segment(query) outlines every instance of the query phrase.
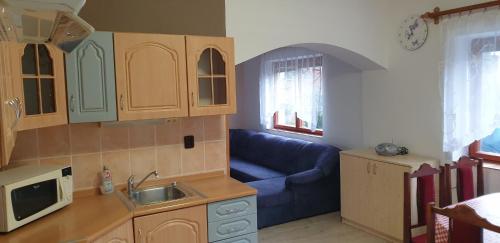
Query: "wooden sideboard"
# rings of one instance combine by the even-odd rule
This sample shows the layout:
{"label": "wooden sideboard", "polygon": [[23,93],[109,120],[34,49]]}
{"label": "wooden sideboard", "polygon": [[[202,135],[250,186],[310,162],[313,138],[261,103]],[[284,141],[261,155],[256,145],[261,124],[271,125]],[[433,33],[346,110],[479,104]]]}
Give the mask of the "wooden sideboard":
{"label": "wooden sideboard", "polygon": [[343,223],[351,225],[388,240],[395,242],[402,242],[403,238],[403,182],[404,172],[410,172],[416,170],[422,163],[427,163],[434,167],[438,166],[438,160],[426,157],[411,155],[401,155],[389,157],[381,156],[377,155],[373,149],[359,149],[355,150],[341,151],[341,214]]}

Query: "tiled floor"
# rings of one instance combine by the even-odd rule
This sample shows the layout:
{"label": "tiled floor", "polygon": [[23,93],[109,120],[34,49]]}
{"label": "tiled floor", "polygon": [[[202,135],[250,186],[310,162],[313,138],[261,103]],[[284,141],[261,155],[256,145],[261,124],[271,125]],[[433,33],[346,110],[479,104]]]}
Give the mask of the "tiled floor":
{"label": "tiled floor", "polygon": [[382,243],[386,241],[347,225],[340,223],[340,213],[332,213],[300,220],[259,230],[259,242],[262,243],[342,243]]}

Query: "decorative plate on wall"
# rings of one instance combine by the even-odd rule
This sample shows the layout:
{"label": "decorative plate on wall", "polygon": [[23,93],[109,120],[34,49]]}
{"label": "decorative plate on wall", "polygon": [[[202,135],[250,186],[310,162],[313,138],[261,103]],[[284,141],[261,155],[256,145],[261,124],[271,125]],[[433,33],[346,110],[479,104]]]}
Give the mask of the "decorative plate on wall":
{"label": "decorative plate on wall", "polygon": [[428,32],[428,28],[427,24],[424,19],[417,15],[413,15],[404,20],[401,25],[399,31],[398,38],[399,36],[399,41],[403,48],[408,50],[413,51],[421,47],[425,42],[427,38]]}

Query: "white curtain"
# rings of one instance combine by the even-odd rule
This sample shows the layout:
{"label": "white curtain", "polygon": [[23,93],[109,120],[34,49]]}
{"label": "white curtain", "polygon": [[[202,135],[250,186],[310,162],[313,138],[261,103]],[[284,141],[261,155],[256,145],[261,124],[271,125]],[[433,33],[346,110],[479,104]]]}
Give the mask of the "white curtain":
{"label": "white curtain", "polygon": [[285,112],[297,112],[297,116],[301,119],[307,122],[307,127],[314,131],[317,130],[318,118],[321,119],[322,107],[322,61],[323,63],[322,55],[303,48],[283,48],[264,54],[261,58],[260,87],[260,123],[262,128],[268,129],[273,127],[273,114],[279,110],[281,118]]}
{"label": "white curtain", "polygon": [[449,159],[456,159],[473,141],[481,139],[492,133],[496,128],[500,127],[500,12],[497,8],[486,12],[482,11],[467,15],[453,16],[443,20],[442,31],[444,55],[443,83],[442,90],[443,94],[444,128],[443,148]]}

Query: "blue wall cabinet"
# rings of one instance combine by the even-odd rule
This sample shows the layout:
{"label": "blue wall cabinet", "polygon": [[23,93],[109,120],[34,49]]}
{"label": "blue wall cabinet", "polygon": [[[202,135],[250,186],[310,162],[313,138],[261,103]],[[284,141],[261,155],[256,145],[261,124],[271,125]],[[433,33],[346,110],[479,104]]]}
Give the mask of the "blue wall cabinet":
{"label": "blue wall cabinet", "polygon": [[117,121],[116,102],[115,79],[113,33],[109,32],[94,32],[86,41],[82,43],[72,52],[66,56],[67,94],[69,118],[70,123],[113,121]]}

